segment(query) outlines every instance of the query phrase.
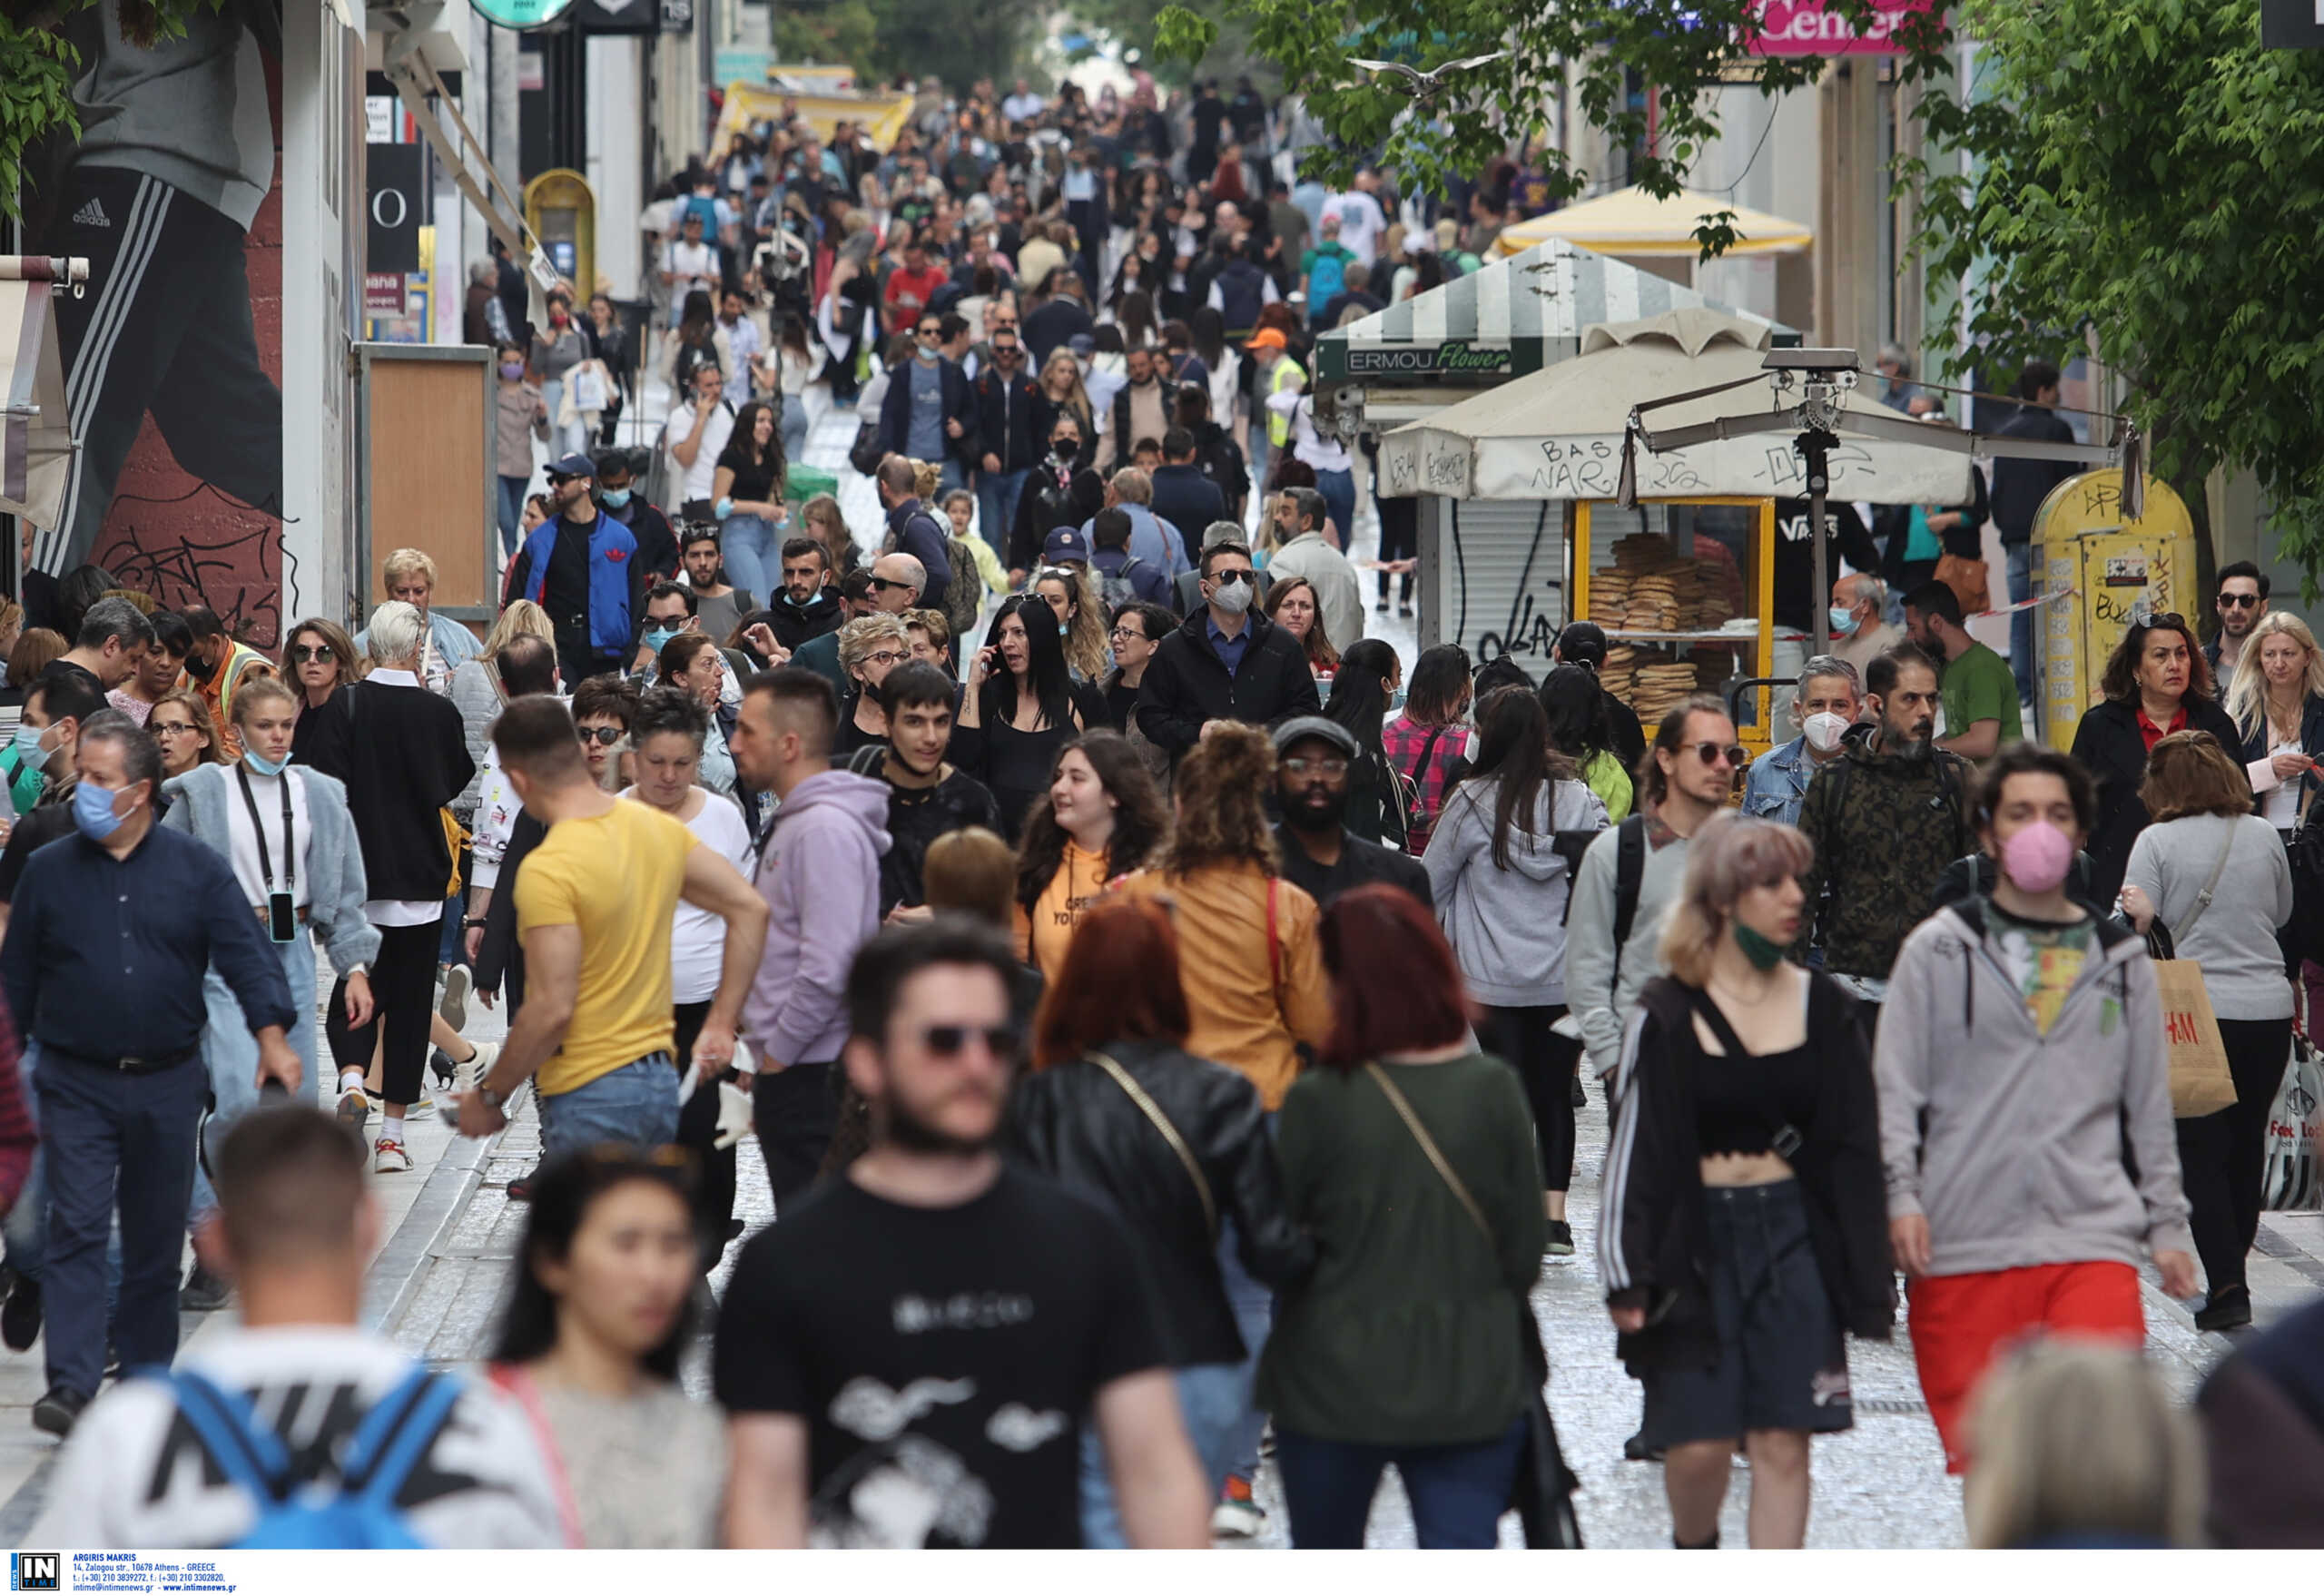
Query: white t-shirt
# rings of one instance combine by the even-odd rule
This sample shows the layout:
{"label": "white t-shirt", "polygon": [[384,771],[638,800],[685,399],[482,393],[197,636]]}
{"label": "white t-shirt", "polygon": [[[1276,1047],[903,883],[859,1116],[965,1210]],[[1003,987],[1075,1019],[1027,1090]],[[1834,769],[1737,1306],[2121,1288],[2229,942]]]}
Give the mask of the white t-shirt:
{"label": "white t-shirt", "polygon": [[1323,216],[1337,216],[1340,220],[1340,241],[1368,267],[1375,261],[1381,238],[1386,229],[1386,221],[1377,202],[1368,194],[1359,191],[1332,196],[1323,207]]}
{"label": "white t-shirt", "polygon": [[[85,1412],[62,1451],[34,1541],[64,1548],[215,1548],[231,1544],[251,1531],[258,1509],[249,1495],[231,1483],[211,1484],[201,1444],[178,1422],[174,1394],[158,1380],[131,1379],[108,1391]],[[189,1352],[183,1363],[227,1391],[251,1396],[258,1414],[277,1428],[297,1465],[321,1459],[320,1479],[335,1484],[337,1463],[363,1414],[409,1373],[410,1361],[387,1338],[351,1327],[299,1326],[214,1332]],[[448,1549],[530,1549],[561,1547],[565,1536],[547,1468],[528,1420],[498,1392],[472,1383],[406,1487],[425,1496],[403,1508],[411,1529],[433,1546]]]}
{"label": "white t-shirt", "polygon": [[674,273],[675,280],[671,285],[671,300],[674,309],[681,309],[687,292],[699,289],[715,295],[720,283],[717,250],[707,241],[690,245],[680,238],[668,244],[665,259],[665,270]]}
{"label": "white t-shirt", "polygon": [[[716,995],[722,971],[725,923],[719,915],[680,900],[675,913],[672,940],[673,1001],[678,1003],[704,1002]],[[704,788],[699,812],[684,823],[700,842],[747,877],[751,872],[749,834],[738,805]],[[623,792],[622,797],[643,803],[634,786]]]}
{"label": "white t-shirt", "polygon": [[704,420],[700,448],[691,468],[679,463],[675,448],[693,434],[695,412],[692,403],[674,408],[665,425],[664,446],[668,458],[669,479],[681,485],[679,504],[712,498],[717,461],[726,446],[735,419],[730,402],[722,399],[716,409]]}
{"label": "white t-shirt", "polygon": [[[240,766],[229,773],[226,801],[231,842],[231,862],[248,904],[263,905],[290,875],[293,906],[307,906],[311,901],[308,860],[312,833],[305,779],[290,783],[291,823],[288,857],[282,825],[282,790],[289,773],[267,778]],[[258,831],[253,826],[250,803],[243,801],[241,782],[246,778],[261,824],[274,887],[267,885],[267,872],[261,868]]]}

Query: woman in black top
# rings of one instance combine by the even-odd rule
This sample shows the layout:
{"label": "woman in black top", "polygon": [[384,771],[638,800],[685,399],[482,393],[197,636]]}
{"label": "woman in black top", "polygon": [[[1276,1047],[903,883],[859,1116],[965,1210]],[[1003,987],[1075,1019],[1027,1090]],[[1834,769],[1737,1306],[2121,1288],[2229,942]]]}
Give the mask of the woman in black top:
{"label": "woman in black top", "polygon": [[1345,728],[1354,736],[1359,752],[1349,771],[1345,829],[1361,838],[1403,851],[1408,848],[1410,814],[1413,798],[1412,783],[1388,761],[1382,741],[1382,730],[1393,683],[1401,677],[1401,665],[1391,645],[1376,638],[1355,642],[1341,658],[1324,707],[1324,715]]}
{"label": "woman in black top", "polygon": [[2217,701],[2210,667],[2189,623],[2178,614],[2162,614],[2133,621],[2107,663],[2101,684],[2103,701],[2084,712],[2070,752],[2095,781],[2098,792],[2097,821],[2084,846],[2091,862],[2091,902],[2111,908],[2121,888],[2132,844],[2150,819],[2139,794],[2152,744],[2172,731],[2191,730],[2209,732],[2233,758],[2243,744],[2233,721]]}
{"label": "woman in black top", "polygon": [[911,658],[910,636],[901,620],[893,615],[875,614],[859,616],[840,628],[838,648],[841,668],[852,685],[842,703],[832,748],[833,768],[841,768],[859,749],[887,743],[888,724],[881,686],[893,667]]}
{"label": "woman in black top", "polygon": [[[1159,1335],[1179,1391],[1182,1414],[1214,1493],[1223,1484],[1252,1394],[1243,1368],[1246,1349],[1220,1276],[1216,1241],[1230,1217],[1240,1260],[1252,1276],[1279,1289],[1295,1284],[1314,1266],[1315,1245],[1285,1215],[1280,1176],[1256,1087],[1241,1072],[1183,1050],[1190,1024],[1170,917],[1152,902],[1114,901],[1091,909],[1045,995],[1036,1020],[1032,1071],[1019,1081],[1009,1100],[1009,1139],[1031,1166],[1100,1200],[1126,1224],[1155,1292]],[[1095,1432],[1084,1431],[1082,1452],[1083,1545],[1118,1548],[1127,1542]]]}
{"label": "woman in black top", "polygon": [[1679,1547],[1715,1546],[1732,1454],[1740,1447],[1751,1462],[1750,1545],[1802,1546],[1809,1505],[1808,1437],[1853,1424],[1842,1333],[1887,1340],[1894,1312],[1884,1184],[1868,1042],[1855,1004],[1829,980],[1784,961],[1802,925],[1809,845],[1791,826],[1724,813],[1695,833],[1679,901],[1669,911],[1660,951],[1671,973],[1649,983],[1623,1062],[1600,1219],[1600,1259],[1623,1362],[1647,1385],[1642,1444],[1666,1453],[1665,1483]]}
{"label": "woman in black top", "polygon": [[999,803],[1006,837],[1019,836],[1027,813],[1047,790],[1057,754],[1067,740],[1105,721],[1103,703],[1092,686],[1072,684],[1051,607],[1037,595],[1019,595],[1004,601],[990,626],[985,645],[975,654],[952,742],[953,763],[986,784]]}
{"label": "woman in black top", "polygon": [[782,590],[779,543],[791,517],[783,498],[787,471],[777,409],[763,400],[753,400],[743,405],[734,421],[728,443],[715,463],[713,491],[714,511],[721,520],[720,545],[727,580],[743,592],[755,596],[779,595]]}

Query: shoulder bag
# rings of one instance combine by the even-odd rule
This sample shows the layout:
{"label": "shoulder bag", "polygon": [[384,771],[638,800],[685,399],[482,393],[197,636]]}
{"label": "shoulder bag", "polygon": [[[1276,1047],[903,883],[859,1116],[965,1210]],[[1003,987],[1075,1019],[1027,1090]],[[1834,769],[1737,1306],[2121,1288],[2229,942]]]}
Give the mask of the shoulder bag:
{"label": "shoulder bag", "polygon": [[1215,1245],[1219,1236],[1219,1221],[1213,1190],[1194,1154],[1172,1121],[1127,1069],[1107,1054],[1092,1052],[1090,1059],[1128,1096],[1175,1153],[1189,1177],[1203,1208],[1209,1236]]}
{"label": "shoulder bag", "polygon": [[[1512,1483],[1510,1506],[1518,1512],[1529,1549],[1579,1550],[1584,1545],[1571,1496],[1581,1484],[1562,1455],[1544,1392],[1549,1374],[1538,1323],[1528,1297],[1515,1294],[1521,1346],[1531,1386],[1525,1414],[1527,1433]],[[1499,1246],[1483,1210],[1445,1158],[1403,1094],[1377,1062],[1364,1067],[1420,1147],[1433,1167],[1477,1227],[1497,1261]]]}
{"label": "shoulder bag", "polygon": [[2149,932],[2150,954],[2159,951],[2154,969],[2169,1058],[2169,1080],[2174,1118],[2183,1119],[2205,1117],[2235,1104],[2237,1094],[2200,961],[2175,957],[2177,941],[2190,932],[2211,905],[2236,838],[2237,823],[2230,819],[2221,850],[2193,908],[2176,928],[2166,927],[2158,911]]}

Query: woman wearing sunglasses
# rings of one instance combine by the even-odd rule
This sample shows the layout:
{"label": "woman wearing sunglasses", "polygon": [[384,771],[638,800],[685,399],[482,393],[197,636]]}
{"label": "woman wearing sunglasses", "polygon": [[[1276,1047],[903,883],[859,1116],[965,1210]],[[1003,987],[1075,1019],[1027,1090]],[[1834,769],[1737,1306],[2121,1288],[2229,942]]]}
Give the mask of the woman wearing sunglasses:
{"label": "woman wearing sunglasses", "polygon": [[287,673],[299,695],[300,728],[303,733],[314,721],[307,712],[324,704],[339,688],[364,676],[369,664],[355,648],[349,635],[338,624],[317,616],[300,621],[290,633],[282,655]]}
{"label": "woman wearing sunglasses", "polygon": [[2232,754],[2244,743],[2232,719],[2217,701],[2211,670],[2190,623],[2173,612],[2133,620],[2108,661],[2100,684],[2104,700],[2087,710],[2076,729],[2071,754],[2094,779],[2098,795],[2097,819],[2085,847],[2090,859],[2092,901],[2102,910],[2113,904],[2122,882],[2133,842],[2151,819],[2139,796],[2152,747],[2164,736],[2181,730],[2207,731]]}
{"label": "woman wearing sunglasses", "polygon": [[726,1429],[717,1409],[688,1399],[678,1384],[679,1362],[691,1338],[697,1257],[683,1154],[671,1148],[649,1154],[607,1147],[553,1160],[535,1175],[520,1264],[493,1356],[491,1377],[530,1417],[562,1512],[568,1545],[594,1549],[683,1549],[715,1547],[729,1469]]}

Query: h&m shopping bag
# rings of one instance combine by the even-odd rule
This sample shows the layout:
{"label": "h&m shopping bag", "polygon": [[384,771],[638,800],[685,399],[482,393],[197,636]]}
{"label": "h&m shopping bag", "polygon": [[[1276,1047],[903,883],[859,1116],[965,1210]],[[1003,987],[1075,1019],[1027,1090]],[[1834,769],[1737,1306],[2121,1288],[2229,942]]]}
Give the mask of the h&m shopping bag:
{"label": "h&m shopping bag", "polygon": [[2237,1098],[2214,1010],[2206,990],[2200,963],[2185,960],[2156,961],[2154,968],[2169,1051],[2169,1080],[2174,1118],[2201,1118],[2234,1105]]}
{"label": "h&m shopping bag", "polygon": [[2319,1177],[2318,1149],[2319,1108],[2324,1108],[2324,1069],[2313,1047],[2303,1037],[2294,1036],[2290,1060],[2277,1091],[2265,1131],[2262,1205],[2268,1210],[2315,1209],[2324,1205],[2324,1177]]}

